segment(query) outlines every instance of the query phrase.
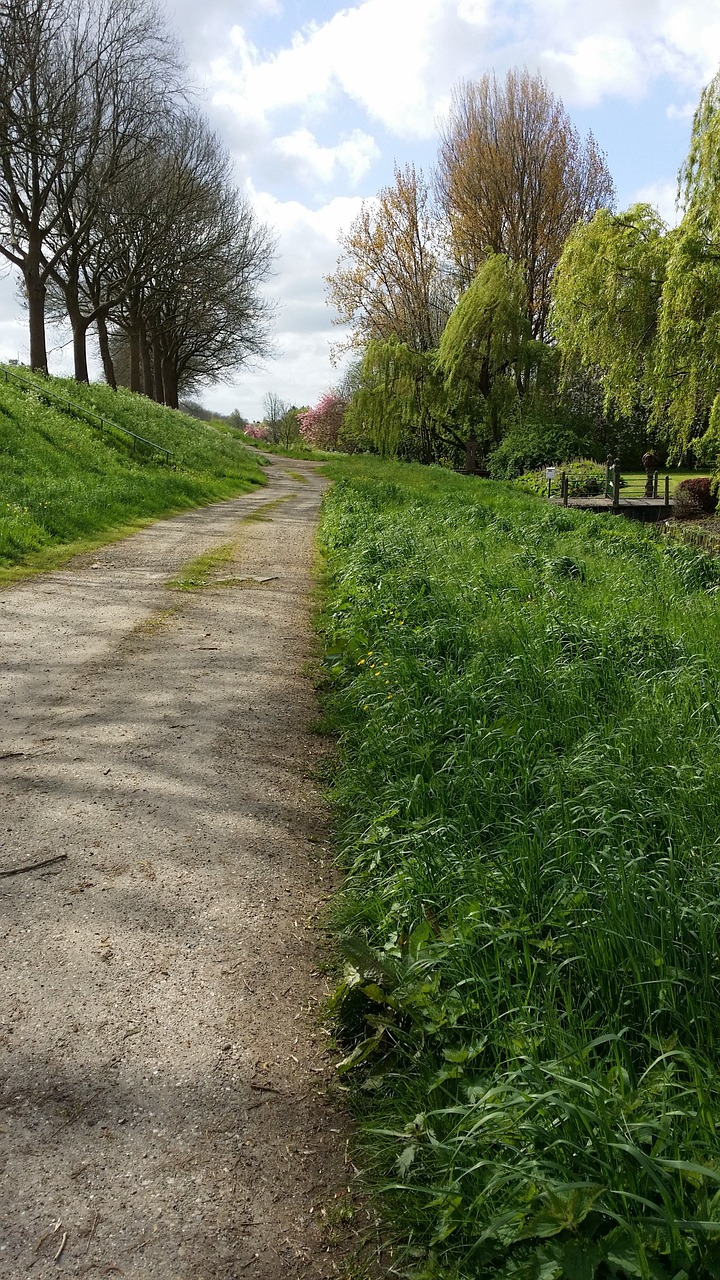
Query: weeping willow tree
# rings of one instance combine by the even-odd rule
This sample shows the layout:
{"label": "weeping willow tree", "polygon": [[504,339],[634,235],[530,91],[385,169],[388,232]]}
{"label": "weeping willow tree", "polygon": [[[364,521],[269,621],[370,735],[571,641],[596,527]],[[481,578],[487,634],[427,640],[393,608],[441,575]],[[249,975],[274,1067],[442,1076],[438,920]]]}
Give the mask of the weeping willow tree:
{"label": "weeping willow tree", "polygon": [[552,331],[561,349],[566,377],[578,368],[599,372],[602,381],[606,410],[615,409],[628,418],[638,405],[650,405],[655,395],[654,381],[658,352],[658,332],[660,303],[667,274],[671,241],[666,227],[656,211],[648,204],[637,204],[621,214],[601,209],[589,223],[579,224],[567,240],[554,275],[552,289]]}
{"label": "weeping willow tree", "polygon": [[[679,174],[679,195],[684,211],[682,221],[676,232],[660,306],[658,354],[655,383],[656,411],[668,419],[676,453],[680,454],[691,444],[717,466],[720,455],[720,224],[720,72],[704,90],[694,117],[689,154]],[[709,425],[710,430],[698,447],[698,437]]]}
{"label": "weeping willow tree", "polygon": [[446,390],[455,396],[467,421],[467,437],[470,444],[477,439],[478,428],[482,427],[483,442],[489,449],[499,443],[503,427],[503,419],[509,415],[526,389],[535,348],[542,344],[533,343],[525,303],[525,285],[521,269],[502,254],[496,254],[487,259],[466,291],[462,294],[443,331],[437,354],[437,366],[444,379]]}
{"label": "weeping willow tree", "polygon": [[367,344],[357,380],[357,385],[346,418],[350,431],[360,438],[368,438],[384,456],[403,454],[426,463],[437,460],[446,446],[461,446],[462,440],[452,423],[452,404],[436,366],[435,352],[418,352],[394,336],[385,341],[373,340]]}

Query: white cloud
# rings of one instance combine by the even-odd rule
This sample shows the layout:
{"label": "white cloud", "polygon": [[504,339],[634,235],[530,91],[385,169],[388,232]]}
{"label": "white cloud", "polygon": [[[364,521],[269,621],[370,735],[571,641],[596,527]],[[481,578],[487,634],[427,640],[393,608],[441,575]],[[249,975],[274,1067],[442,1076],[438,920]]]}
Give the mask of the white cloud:
{"label": "white cloud", "polygon": [[720,0],[605,0],[602,8],[566,0],[364,0],[333,15],[328,21],[304,26],[279,50],[265,56],[251,44],[242,26],[232,28],[230,52],[212,64],[209,80],[214,102],[232,109],[239,117],[266,120],[285,108],[299,108],[308,117],[327,108],[343,95],[399,137],[432,137],[437,116],[445,108],[453,84],[462,77],[479,75],[495,66],[501,74],[509,64],[541,68],[569,106],[596,104],[608,95],[636,101],[658,77],[670,76],[686,88],[699,89],[720,65]]}
{"label": "white cloud", "polygon": [[341,10],[324,24],[313,23],[297,33],[283,49],[264,58],[239,25],[231,29],[232,52],[211,63],[209,78],[214,104],[230,108],[242,117],[263,118],[288,107],[299,106],[308,114],[325,108],[342,93],[395,133],[408,137],[431,137],[436,115],[446,100],[452,80],[470,70],[468,43],[487,27],[492,0],[364,0],[359,5]]}
{"label": "white cloud", "polygon": [[356,188],[375,160],[380,159],[380,151],[372,136],[357,128],[334,147],[320,146],[313,134],[308,129],[299,129],[290,134],[273,139],[272,148],[285,162],[290,161],[295,174],[301,181],[316,180],[326,185],[332,182],[344,171],[352,188]]}
{"label": "white cloud", "polygon": [[566,96],[568,103],[595,104],[607,96],[618,96],[632,101],[642,95],[653,81],[665,76],[696,92],[712,77],[720,63],[720,3],[716,0],[606,0],[601,9],[569,0],[527,0],[521,5],[526,17],[535,20],[537,30],[544,28],[547,34],[540,62],[555,87]]}
{"label": "white cloud", "polygon": [[666,110],[666,115],[669,120],[692,120],[697,106],[697,101],[693,100],[680,105],[673,103],[669,104]]}
{"label": "white cloud", "polygon": [[644,186],[636,190],[629,203],[647,203],[656,208],[664,222],[670,227],[674,227],[679,224],[681,216],[676,204],[677,196],[677,184],[673,182],[656,182]]}
{"label": "white cloud", "polygon": [[560,74],[564,95],[582,105],[594,105],[608,94],[637,100],[646,88],[647,72],[640,52],[628,38],[603,35],[591,35],[577,42],[571,50],[544,50],[539,61],[555,82]]}

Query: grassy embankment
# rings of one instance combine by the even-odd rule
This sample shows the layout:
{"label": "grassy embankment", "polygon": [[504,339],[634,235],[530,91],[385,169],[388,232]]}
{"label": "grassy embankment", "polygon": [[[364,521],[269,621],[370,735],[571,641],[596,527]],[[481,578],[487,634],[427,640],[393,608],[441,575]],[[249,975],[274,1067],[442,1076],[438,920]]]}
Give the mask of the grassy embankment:
{"label": "grassy embankment", "polygon": [[720,563],[627,522],[555,508],[510,489],[427,469],[351,460],[328,468],[336,480],[324,507],[328,713],[342,735],[334,792],[346,887],[334,915],[348,969],[335,1001],[339,1033],[348,1047],[342,1070],[359,1115],[363,1163],[384,1201],[389,1233],[397,1241],[397,1274],[468,1280],[632,1280],[710,1280],[720,1275],[720,664]]}
{"label": "grassy embankment", "polygon": [[134,454],[126,437],[104,433],[85,421],[39,399],[0,377],[0,573],[4,578],[59,563],[71,553],[102,544],[148,520],[239,494],[264,483],[263,471],[230,431],[220,431],[122,389],[116,393],[101,383],[87,386],[63,379],[36,380],[38,387],[53,390],[172,451],[170,467],[145,451]]}

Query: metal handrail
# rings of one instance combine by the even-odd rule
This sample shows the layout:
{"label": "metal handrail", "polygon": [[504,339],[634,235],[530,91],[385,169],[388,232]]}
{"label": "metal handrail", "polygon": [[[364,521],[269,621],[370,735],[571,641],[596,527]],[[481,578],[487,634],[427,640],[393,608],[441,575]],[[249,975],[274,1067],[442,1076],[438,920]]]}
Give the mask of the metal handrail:
{"label": "metal handrail", "polygon": [[119,432],[133,439],[133,452],[138,441],[153,450],[164,455],[168,464],[172,455],[169,449],[135,433],[123,426],[72,401],[67,397],[38,385],[34,380],[28,379],[4,366],[0,366],[6,381],[11,380],[34,392],[39,396],[49,401],[63,404],[76,415],[90,420],[91,425],[98,424],[103,429]]}

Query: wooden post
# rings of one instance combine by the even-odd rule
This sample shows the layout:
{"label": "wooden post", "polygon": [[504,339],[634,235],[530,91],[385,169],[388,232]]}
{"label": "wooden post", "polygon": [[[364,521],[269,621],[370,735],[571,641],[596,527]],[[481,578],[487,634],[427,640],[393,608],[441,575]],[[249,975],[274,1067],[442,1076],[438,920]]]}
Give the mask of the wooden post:
{"label": "wooden post", "polygon": [[568,504],[568,493],[569,487],[567,474],[563,471],[561,478],[561,491],[563,504],[566,508]]}
{"label": "wooden post", "polygon": [[611,471],[613,462],[612,455],[608,454],[606,461],[605,498],[611,497]]}
{"label": "wooden post", "polygon": [[548,477],[548,481],[547,496],[549,500],[551,496],[552,483],[552,479]]}
{"label": "wooden post", "polygon": [[665,506],[669,508],[670,502],[670,476],[666,474],[664,484],[664,498]]}
{"label": "wooden post", "polygon": [[618,458],[615,458],[613,465],[613,493],[612,495],[614,508],[619,508],[620,502],[620,463]]}
{"label": "wooden post", "polygon": [[659,473],[656,470],[653,476],[653,498],[657,500],[658,494]]}

